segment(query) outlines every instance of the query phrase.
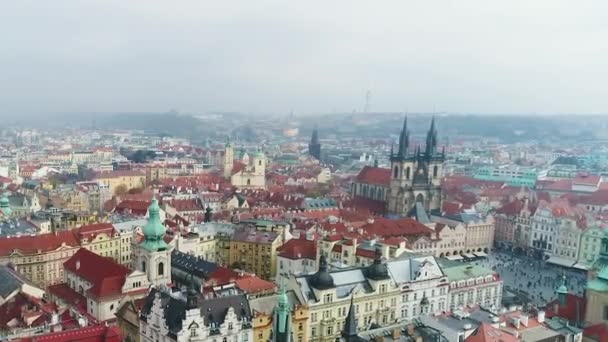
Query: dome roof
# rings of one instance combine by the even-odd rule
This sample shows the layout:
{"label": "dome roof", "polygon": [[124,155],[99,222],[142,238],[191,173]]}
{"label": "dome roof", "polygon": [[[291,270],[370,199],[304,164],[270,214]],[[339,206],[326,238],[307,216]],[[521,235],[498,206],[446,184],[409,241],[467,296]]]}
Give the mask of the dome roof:
{"label": "dome roof", "polygon": [[312,275],[309,281],[311,286],[319,290],[327,289],[335,287],[334,281],[331,275],[327,269],[327,262],[325,256],[321,255],[319,262],[319,269],[316,273]]}
{"label": "dome roof", "polygon": [[0,199],[0,211],[1,209],[3,215],[5,216],[9,216],[12,214],[12,210],[10,208],[10,202],[6,194],[7,193],[3,193]]}
{"label": "dome roof", "polygon": [[388,270],[386,264],[382,263],[382,254],[380,248],[376,248],[374,262],[367,268],[366,273],[367,278],[374,280],[384,280],[389,278]]}
{"label": "dome roof", "polygon": [[147,222],[142,229],[144,236],[145,240],[143,244],[143,247],[150,250],[157,250],[162,249],[168,247],[163,239],[165,232],[165,228],[161,222],[159,215],[160,209],[158,205],[157,201],[155,197],[153,197],[152,202],[148,209],[149,218]]}
{"label": "dome roof", "polygon": [[564,275],[563,280],[561,286],[558,287],[557,291],[556,291],[558,295],[561,294],[567,294],[568,292],[567,288],[565,284],[565,277]]}

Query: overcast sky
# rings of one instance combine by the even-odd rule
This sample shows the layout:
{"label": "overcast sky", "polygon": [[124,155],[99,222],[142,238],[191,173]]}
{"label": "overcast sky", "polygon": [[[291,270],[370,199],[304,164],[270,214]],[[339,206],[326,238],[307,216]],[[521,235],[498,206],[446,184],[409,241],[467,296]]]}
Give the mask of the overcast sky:
{"label": "overcast sky", "polygon": [[608,1],[514,0],[402,1],[250,1],[56,0],[14,0],[0,2],[0,113],[61,112],[164,111],[174,108],[182,112],[229,111],[286,113],[293,109],[297,114],[362,111],[366,90],[372,90],[371,106],[373,111],[436,111],[490,113],[608,113]]}

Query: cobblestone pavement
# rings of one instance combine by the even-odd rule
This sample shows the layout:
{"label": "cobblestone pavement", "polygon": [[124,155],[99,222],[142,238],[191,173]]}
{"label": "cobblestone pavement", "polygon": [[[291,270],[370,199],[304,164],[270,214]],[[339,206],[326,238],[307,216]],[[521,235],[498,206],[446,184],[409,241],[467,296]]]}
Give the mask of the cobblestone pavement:
{"label": "cobblestone pavement", "polygon": [[566,284],[569,293],[574,294],[579,296],[583,296],[586,283],[586,272],[572,270],[527,257],[522,257],[499,252],[494,252],[485,259],[474,262],[493,269],[502,277],[505,286],[522,291],[526,292],[535,305],[543,306],[547,303],[557,298],[555,291],[562,283],[562,277],[566,275]]}

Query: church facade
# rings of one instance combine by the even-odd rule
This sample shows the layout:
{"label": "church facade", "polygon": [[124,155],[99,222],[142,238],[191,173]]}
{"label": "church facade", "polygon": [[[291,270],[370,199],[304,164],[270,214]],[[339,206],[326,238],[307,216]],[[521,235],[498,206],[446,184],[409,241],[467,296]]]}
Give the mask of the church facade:
{"label": "church facade", "polygon": [[435,121],[433,117],[426,139],[426,145],[423,151],[419,145],[414,149],[409,147],[409,132],[407,126],[407,118],[405,118],[399,140],[397,153],[392,147],[390,156],[391,170],[390,187],[388,197],[388,213],[392,215],[406,216],[414,209],[419,201],[427,212],[441,209],[441,181],[443,164],[445,160],[445,152],[437,150],[437,131],[435,127]]}

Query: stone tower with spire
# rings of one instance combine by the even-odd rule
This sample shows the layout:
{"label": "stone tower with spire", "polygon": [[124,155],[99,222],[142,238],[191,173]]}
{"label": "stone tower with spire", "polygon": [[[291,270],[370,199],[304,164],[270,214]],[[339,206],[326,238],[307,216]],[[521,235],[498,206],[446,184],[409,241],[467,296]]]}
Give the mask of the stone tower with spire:
{"label": "stone tower with spire", "polygon": [[340,341],[347,342],[362,342],[366,340],[358,336],[357,322],[356,320],[354,302],[353,297],[351,297],[351,301],[348,313],[343,328],[341,332]]}
{"label": "stone tower with spire", "polygon": [[442,171],[445,155],[444,151],[438,151],[437,142],[437,131],[435,125],[435,118],[433,117],[429,131],[427,132],[426,143],[424,150],[418,145],[414,150],[410,146],[410,135],[407,125],[407,116],[404,120],[398,143],[398,150],[391,149],[390,159],[391,165],[391,174],[390,189],[388,199],[388,212],[394,215],[405,216],[416,207],[416,203],[421,202],[426,212],[441,209],[441,181]]}
{"label": "stone tower with spire", "polygon": [[309,144],[309,154],[318,160],[321,160],[321,145],[319,141],[318,133],[318,129],[316,125],[315,126],[313,130],[311,140]]}
{"label": "stone tower with spire", "polygon": [[156,286],[171,284],[171,247],[164,240],[165,232],[165,228],[161,222],[159,214],[160,210],[157,200],[154,196],[148,210],[149,215],[147,223],[141,228],[145,239],[139,244],[135,250],[136,254],[136,263],[135,268],[140,271],[146,274],[150,283]]}
{"label": "stone tower with spire", "polygon": [[224,178],[229,179],[231,178],[234,160],[234,151],[232,145],[228,139],[227,139],[225,147],[223,165],[223,172]]}
{"label": "stone tower with spire", "polygon": [[287,294],[286,293],[284,284],[280,284],[278,299],[278,304],[274,311],[272,332],[272,337],[269,341],[276,342],[294,342],[292,333],[290,311]]}
{"label": "stone tower with spire", "polygon": [[8,197],[6,192],[3,192],[1,197],[0,200],[0,210],[2,214],[3,218],[10,218],[12,214],[12,211],[10,207],[10,201]]}

